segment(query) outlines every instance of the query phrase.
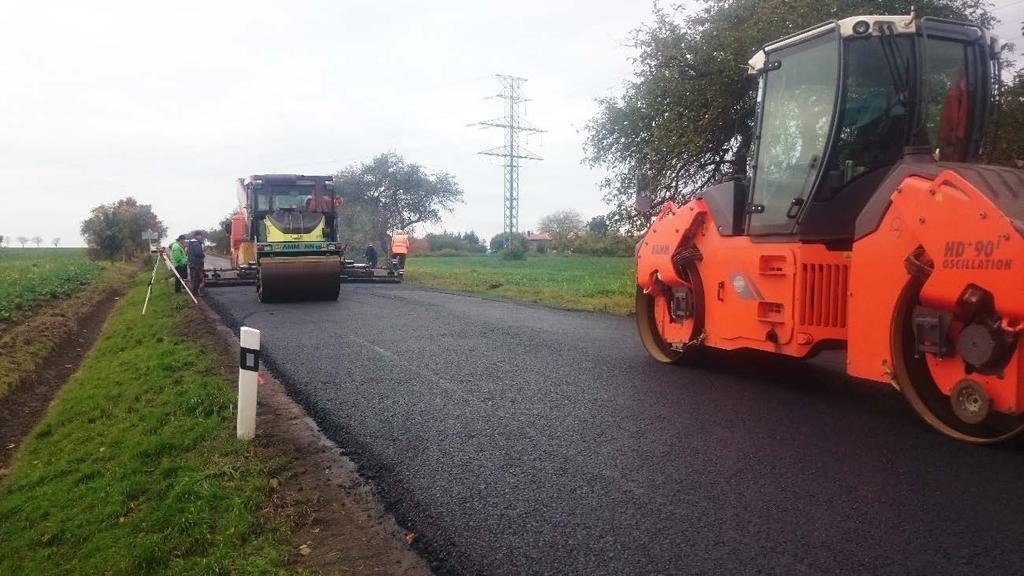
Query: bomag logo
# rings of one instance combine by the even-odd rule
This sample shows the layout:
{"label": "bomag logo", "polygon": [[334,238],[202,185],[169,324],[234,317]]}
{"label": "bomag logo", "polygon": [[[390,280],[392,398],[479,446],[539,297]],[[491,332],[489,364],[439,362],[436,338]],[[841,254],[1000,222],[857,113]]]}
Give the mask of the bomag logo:
{"label": "bomag logo", "polygon": [[670,253],[670,246],[667,244],[653,244],[650,252],[654,255],[666,255]]}

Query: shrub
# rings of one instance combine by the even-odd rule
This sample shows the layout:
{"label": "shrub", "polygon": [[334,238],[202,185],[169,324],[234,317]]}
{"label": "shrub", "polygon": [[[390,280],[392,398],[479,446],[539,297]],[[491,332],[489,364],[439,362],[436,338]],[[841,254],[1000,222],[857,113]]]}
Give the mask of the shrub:
{"label": "shrub", "polygon": [[438,252],[446,250],[459,250],[464,249],[464,242],[456,235],[445,232],[438,234],[427,234],[425,237],[428,243],[430,252]]}
{"label": "shrub", "polygon": [[[489,244],[491,252],[502,252],[505,248],[505,233],[500,233],[491,238]],[[520,233],[513,234],[512,243],[513,247],[517,246],[526,247],[525,236]]]}
{"label": "shrub", "polygon": [[429,252],[438,252],[447,250],[471,253],[485,253],[486,247],[480,243],[479,239],[473,231],[464,233],[455,233],[443,232],[439,234],[427,234],[425,238],[429,246]]}
{"label": "shrub", "polygon": [[601,256],[633,256],[637,238],[616,233],[598,234],[588,231],[580,235],[576,240],[573,253],[584,255]]}
{"label": "shrub", "polygon": [[511,247],[501,251],[501,257],[506,260],[525,260],[528,251],[525,245],[514,245]]}
{"label": "shrub", "polygon": [[441,250],[435,251],[431,251],[425,255],[431,256],[440,257],[463,257],[468,256],[471,254],[464,250],[457,250],[449,248],[446,248]]}

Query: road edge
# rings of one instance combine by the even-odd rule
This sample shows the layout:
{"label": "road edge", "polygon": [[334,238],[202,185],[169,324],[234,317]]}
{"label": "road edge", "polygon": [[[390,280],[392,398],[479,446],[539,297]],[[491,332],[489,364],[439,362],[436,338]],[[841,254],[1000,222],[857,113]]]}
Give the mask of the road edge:
{"label": "road edge", "polygon": [[[411,547],[416,535],[405,531],[377,497],[374,484],[359,474],[358,467],[335,442],[331,441],[301,405],[289,395],[283,383],[264,367],[261,371],[257,417],[257,440],[272,435],[275,444],[287,443],[291,456],[285,466],[287,478],[279,485],[275,499],[289,502],[290,507],[302,509],[304,518],[293,519],[292,539],[296,549],[298,567],[326,573],[384,573],[409,576],[432,573],[428,562]],[[202,300],[199,307],[226,349],[225,354],[233,363],[238,355],[229,353],[239,348],[238,336],[212,307]],[[360,538],[352,538],[353,533],[359,534]]]}

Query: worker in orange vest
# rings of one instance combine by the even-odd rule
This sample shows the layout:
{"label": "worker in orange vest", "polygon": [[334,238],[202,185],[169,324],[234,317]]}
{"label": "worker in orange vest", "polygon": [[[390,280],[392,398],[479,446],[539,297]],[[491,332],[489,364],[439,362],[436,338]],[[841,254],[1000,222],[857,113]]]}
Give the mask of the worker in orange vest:
{"label": "worker in orange vest", "polygon": [[392,234],[390,254],[392,259],[398,259],[398,269],[403,270],[405,266],[405,262],[409,249],[409,238],[405,231],[399,230]]}
{"label": "worker in orange vest", "polygon": [[320,211],[325,213],[334,211],[338,205],[340,207],[340,198],[331,200],[333,199],[329,196],[325,195],[320,197],[319,202],[314,194],[312,194],[307,197],[306,204],[306,212],[313,212]]}
{"label": "worker in orange vest", "polygon": [[966,159],[968,152],[968,136],[969,100],[970,96],[966,73],[961,69],[955,73],[946,93],[941,113],[937,136],[937,144],[938,152],[936,160],[961,162]]}

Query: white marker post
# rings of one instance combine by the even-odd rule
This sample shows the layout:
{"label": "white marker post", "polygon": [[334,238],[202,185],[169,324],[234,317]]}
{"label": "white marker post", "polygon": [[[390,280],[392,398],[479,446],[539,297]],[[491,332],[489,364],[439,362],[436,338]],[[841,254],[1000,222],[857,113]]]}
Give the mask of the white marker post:
{"label": "white marker post", "polygon": [[258,378],[260,351],[260,330],[242,326],[240,330],[240,351],[238,388],[237,437],[242,440],[252,440],[255,436],[257,400]]}

